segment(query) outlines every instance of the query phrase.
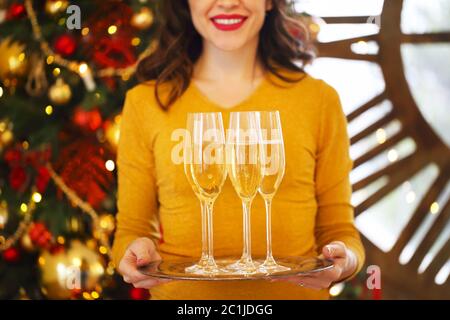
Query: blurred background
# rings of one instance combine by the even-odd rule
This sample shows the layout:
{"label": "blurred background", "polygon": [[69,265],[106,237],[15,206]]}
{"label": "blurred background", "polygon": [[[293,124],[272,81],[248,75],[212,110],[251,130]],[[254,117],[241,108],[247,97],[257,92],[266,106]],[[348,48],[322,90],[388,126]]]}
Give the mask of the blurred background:
{"label": "blurred background", "polygon": [[[157,0],[103,1],[36,0],[14,1],[0,0],[0,299],[149,299],[149,291],[133,288],[122,282],[110,260],[110,246],[115,226],[116,190],[115,154],[120,131],[120,115],[126,91],[137,83],[133,72],[140,59],[151,53],[157,44],[153,36],[158,23]],[[305,23],[315,43],[318,57],[306,70],[314,76],[324,79],[339,91],[348,120],[354,169],[351,175],[357,227],[362,234],[367,253],[367,266],[378,265],[381,271],[381,289],[371,290],[366,286],[366,268],[350,282],[333,286],[329,293],[336,299],[449,299],[450,247],[449,195],[450,187],[450,0],[296,0],[291,2],[291,15]],[[72,31],[66,27],[77,23],[66,9],[73,4],[79,5],[82,25]],[[70,287],[73,270],[81,270],[81,284]]]}

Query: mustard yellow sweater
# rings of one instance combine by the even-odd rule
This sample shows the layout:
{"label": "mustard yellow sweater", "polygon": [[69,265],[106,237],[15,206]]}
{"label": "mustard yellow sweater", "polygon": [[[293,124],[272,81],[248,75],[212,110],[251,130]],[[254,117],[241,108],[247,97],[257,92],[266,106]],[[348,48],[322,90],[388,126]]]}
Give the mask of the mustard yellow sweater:
{"label": "mustard yellow sweater", "polygon": [[[364,260],[364,250],[354,223],[353,210],[350,202],[351,190],[349,175],[352,165],[349,155],[349,141],[346,129],[346,120],[336,91],[324,82],[305,75],[304,79],[294,84],[288,84],[269,74],[248,99],[229,109],[225,110],[207,98],[192,82],[185,93],[166,112],[157,105],[154,96],[154,82],[145,82],[128,91],[123,112],[117,162],[119,179],[117,228],[113,249],[114,263],[118,265],[128,245],[137,237],[150,237],[158,242],[158,249],[164,259],[184,256],[199,258],[201,253],[201,219],[199,203],[185,177],[183,165],[172,163],[172,152],[179,152],[180,141],[171,136],[175,129],[186,127],[187,112],[222,112],[226,128],[230,111],[280,110],[286,156],[286,170],[284,178],[273,201],[272,219],[274,256],[292,255],[313,256],[319,254],[323,245],[335,240],[343,241],[357,255],[359,272]],[[151,289],[152,299],[328,299],[328,290],[315,291],[288,283],[260,281],[225,282],[192,281],[175,281]],[[214,256],[234,256],[239,259],[242,249],[242,211],[241,202],[228,179],[216,202],[214,210]],[[264,256],[266,248],[265,235],[265,213],[263,199],[257,195],[252,205],[252,250],[254,255]]]}

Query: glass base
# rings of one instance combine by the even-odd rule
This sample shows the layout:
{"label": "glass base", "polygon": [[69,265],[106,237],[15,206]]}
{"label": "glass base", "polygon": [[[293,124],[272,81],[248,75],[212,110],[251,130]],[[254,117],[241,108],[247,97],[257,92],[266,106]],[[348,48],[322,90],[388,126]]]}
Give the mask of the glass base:
{"label": "glass base", "polygon": [[269,274],[278,272],[282,272],[292,270],[289,267],[278,264],[273,257],[268,257],[258,268],[258,272],[265,273]]}
{"label": "glass base", "polygon": [[261,263],[256,262],[252,261],[254,260],[241,258],[241,259],[233,263],[226,266],[225,269],[234,274],[243,274],[241,275],[250,274],[254,274],[258,272],[258,267]]}
{"label": "glass base", "polygon": [[275,279],[279,277],[302,275],[307,275],[327,270],[333,267],[333,260],[314,257],[277,257],[278,265],[289,269],[284,271],[275,271],[265,272],[269,270],[262,271],[259,267],[263,265],[265,259],[254,258],[253,262],[258,271],[251,273],[244,273],[228,268],[230,266],[236,266],[236,260],[232,258],[226,257],[214,259],[218,269],[214,269],[210,272],[199,271],[199,273],[193,272],[186,272],[186,269],[196,265],[195,260],[188,258],[172,260],[159,261],[155,261],[145,266],[139,267],[139,271],[144,274],[153,277],[178,280],[195,280],[218,281],[227,280],[231,281],[238,280],[246,280]]}
{"label": "glass base", "polygon": [[191,266],[185,268],[185,272],[188,273],[196,274],[200,275],[217,274],[225,272],[225,271],[219,268],[213,258],[210,259],[206,257],[205,258],[201,258],[201,259],[198,263]]}

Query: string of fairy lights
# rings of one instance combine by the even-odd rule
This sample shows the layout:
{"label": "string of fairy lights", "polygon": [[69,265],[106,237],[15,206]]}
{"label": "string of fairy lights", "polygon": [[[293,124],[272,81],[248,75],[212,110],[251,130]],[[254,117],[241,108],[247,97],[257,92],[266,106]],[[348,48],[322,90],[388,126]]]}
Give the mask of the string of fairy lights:
{"label": "string of fairy lights", "polygon": [[[87,83],[92,82],[92,78],[95,76],[100,78],[118,76],[125,80],[129,79],[135,71],[137,66],[142,59],[152,53],[155,49],[157,45],[157,41],[151,41],[148,46],[138,57],[135,63],[124,68],[113,68],[111,67],[98,70],[97,71],[90,67],[87,62],[83,62],[66,59],[54,52],[49,44],[45,39],[42,34],[41,28],[38,21],[36,13],[33,7],[33,0],[25,0],[25,6],[29,20],[30,20],[34,37],[40,44],[40,47],[46,58],[47,63],[55,63],[68,69],[76,73]],[[89,31],[88,27],[81,30],[82,35],[86,35]],[[112,28],[118,29],[116,26],[111,26],[107,29],[109,33],[113,32]],[[137,39],[135,40],[141,42]]]}
{"label": "string of fairy lights", "polygon": [[43,197],[37,192],[36,193],[36,188],[33,188],[31,194],[28,204],[24,203],[20,204],[20,210],[23,214],[23,218],[15,232],[10,236],[6,238],[0,235],[0,251],[4,251],[8,249],[14,245],[29,229],[32,219],[33,214],[36,208],[36,203],[39,203]]}

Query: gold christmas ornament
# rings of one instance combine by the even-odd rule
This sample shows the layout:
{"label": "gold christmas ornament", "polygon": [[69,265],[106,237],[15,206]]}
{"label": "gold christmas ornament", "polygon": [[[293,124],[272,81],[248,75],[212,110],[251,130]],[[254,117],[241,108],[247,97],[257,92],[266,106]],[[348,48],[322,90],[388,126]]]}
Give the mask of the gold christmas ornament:
{"label": "gold christmas ornament", "polygon": [[140,30],[144,30],[149,28],[153,23],[154,19],[153,13],[150,9],[146,7],[142,7],[139,11],[132,16],[131,21],[131,25],[136,28]]}
{"label": "gold christmas ornament", "polygon": [[105,137],[109,144],[116,150],[118,145],[120,134],[120,129],[121,115],[116,115],[113,120],[107,123],[105,130]]}
{"label": "gold christmas ornament", "polygon": [[66,251],[52,254],[48,251],[44,251],[38,259],[42,277],[41,282],[48,298],[53,299],[69,299],[73,292],[83,292],[96,290],[100,279],[104,274],[104,269],[103,260],[99,254],[94,250],[92,250],[78,240],[71,241],[70,248]]}
{"label": "gold christmas ornament", "polygon": [[28,233],[26,232],[20,239],[20,243],[22,248],[29,252],[36,250],[36,248],[31,239]]}
{"label": "gold christmas ornament", "polygon": [[25,45],[20,43],[16,41],[11,40],[11,38],[6,38],[0,41],[0,80],[9,79],[24,75],[27,70],[27,58],[25,52]]}
{"label": "gold christmas ornament", "polygon": [[84,230],[84,226],[81,217],[77,216],[72,216],[67,220],[68,228],[71,232],[75,234],[78,233],[82,233]]}
{"label": "gold christmas ornament", "polygon": [[13,134],[11,130],[6,130],[6,131],[2,133],[1,139],[1,143],[0,144],[4,147],[5,147],[11,143],[13,139]]}
{"label": "gold christmas ornament", "polygon": [[45,4],[45,12],[48,14],[53,16],[54,15],[61,13],[65,11],[69,4],[69,1],[63,0],[47,0]]}
{"label": "gold christmas ornament", "polygon": [[63,105],[69,102],[72,96],[72,92],[70,87],[67,83],[66,84],[62,78],[57,78],[56,83],[51,86],[48,93],[49,99],[56,105]]}
{"label": "gold christmas ornament", "polygon": [[99,229],[109,235],[114,231],[115,227],[115,219],[113,215],[106,213],[99,216]]}
{"label": "gold christmas ornament", "polygon": [[13,127],[11,122],[10,121],[6,119],[2,119],[1,121],[0,119],[0,152],[1,152],[12,142],[14,137],[13,134],[12,127]]}
{"label": "gold christmas ornament", "polygon": [[9,214],[8,213],[8,209],[7,202],[4,200],[3,199],[0,203],[0,229],[3,229],[7,223]]}

